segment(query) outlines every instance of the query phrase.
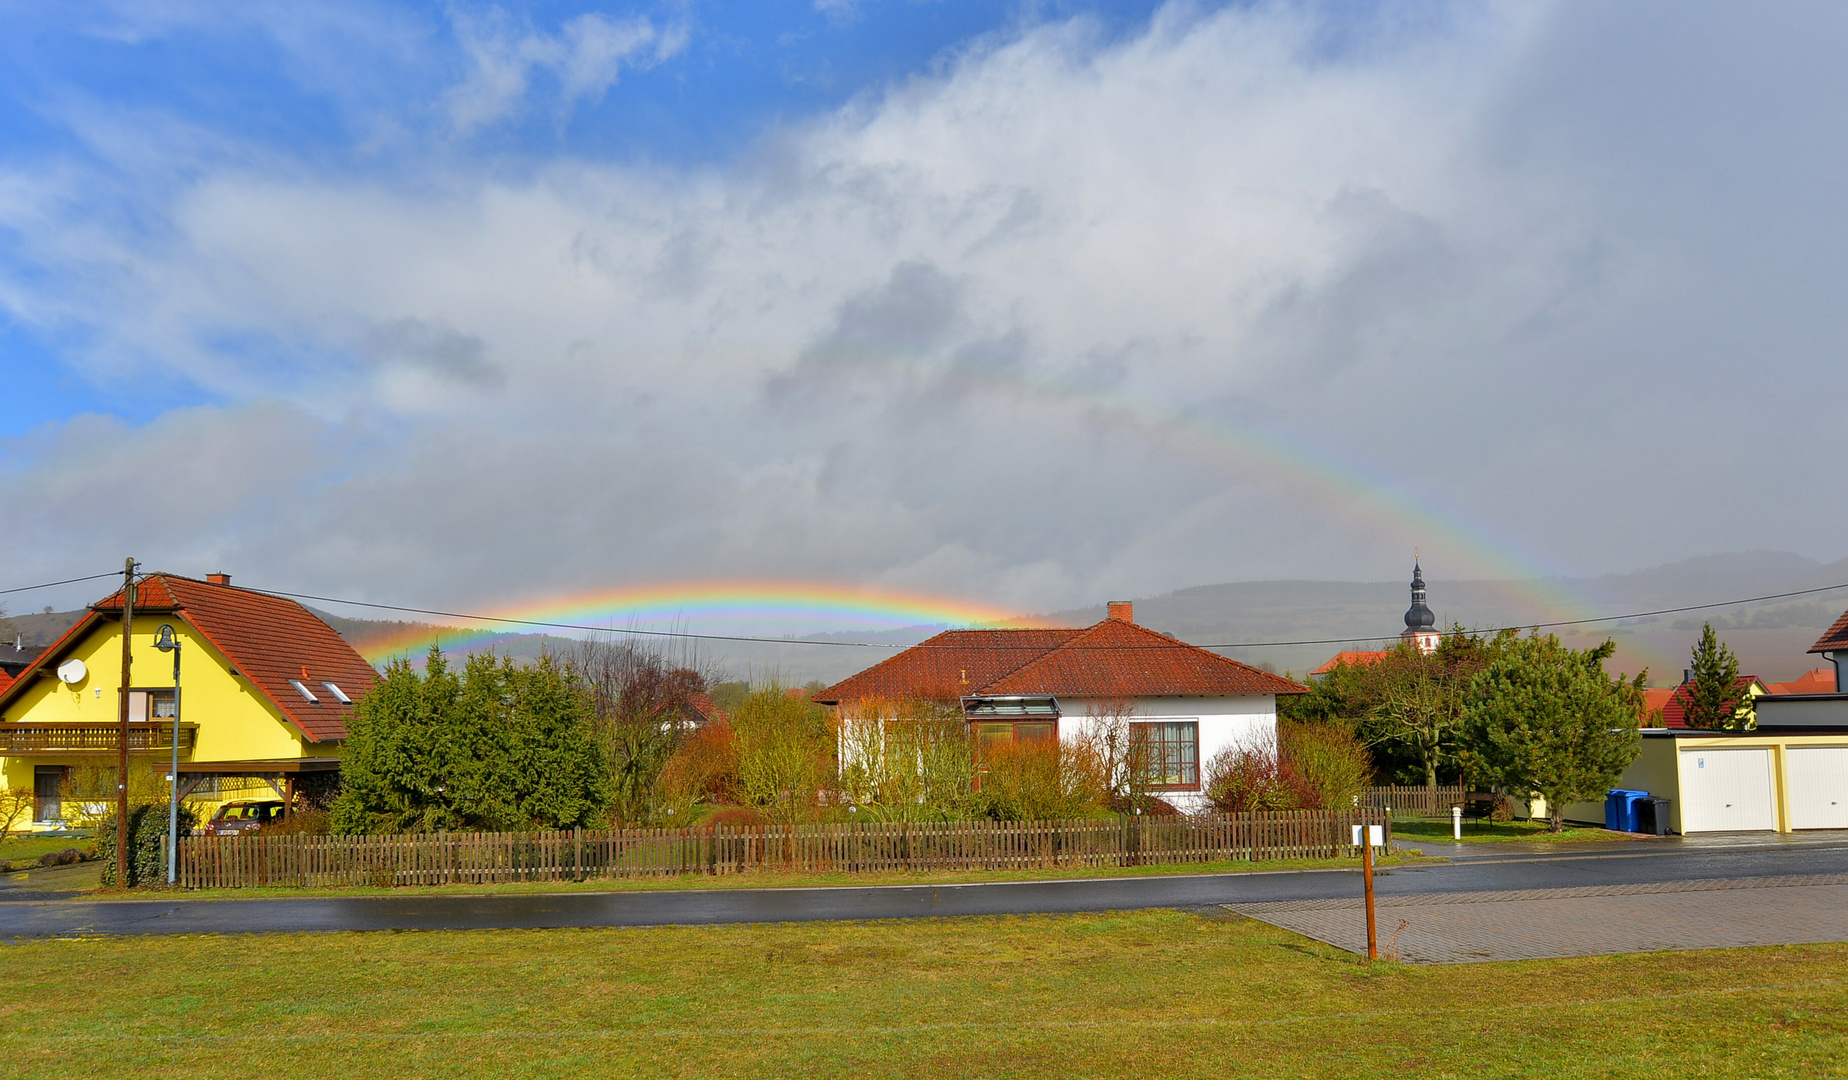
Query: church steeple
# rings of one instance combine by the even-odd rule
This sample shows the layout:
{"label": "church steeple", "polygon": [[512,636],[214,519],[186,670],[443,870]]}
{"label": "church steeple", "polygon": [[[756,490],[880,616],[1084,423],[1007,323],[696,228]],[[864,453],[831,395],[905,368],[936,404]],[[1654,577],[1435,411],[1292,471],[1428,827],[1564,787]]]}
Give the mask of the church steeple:
{"label": "church steeple", "polygon": [[1429,653],[1437,647],[1441,634],[1435,629],[1436,617],[1427,605],[1428,594],[1419,559],[1415,555],[1414,572],[1410,587],[1412,604],[1404,616],[1405,629],[1401,635],[1402,639],[1412,642],[1421,652]]}

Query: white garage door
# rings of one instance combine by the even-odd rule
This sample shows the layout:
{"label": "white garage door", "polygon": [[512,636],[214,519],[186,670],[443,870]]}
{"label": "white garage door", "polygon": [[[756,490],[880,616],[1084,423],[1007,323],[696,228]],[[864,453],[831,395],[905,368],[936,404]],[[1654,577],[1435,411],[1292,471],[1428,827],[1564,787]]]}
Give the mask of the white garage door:
{"label": "white garage door", "polygon": [[1776,829],[1770,749],[1730,749],[1681,752],[1682,827],[1685,833],[1719,831],[1768,831]]}
{"label": "white garage door", "polygon": [[1786,754],[1789,805],[1792,829],[1848,829],[1848,747],[1792,747]]}

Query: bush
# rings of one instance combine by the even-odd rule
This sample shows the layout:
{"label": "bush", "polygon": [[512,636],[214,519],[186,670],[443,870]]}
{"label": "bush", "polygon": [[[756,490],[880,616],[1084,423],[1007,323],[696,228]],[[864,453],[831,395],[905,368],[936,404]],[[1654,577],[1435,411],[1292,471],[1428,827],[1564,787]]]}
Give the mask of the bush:
{"label": "bush", "polygon": [[1226,813],[1237,813],[1299,809],[1319,798],[1289,759],[1280,753],[1274,739],[1222,750],[1207,762],[1202,780],[1203,791],[1215,810]]}
{"label": "bush", "polygon": [[1353,805],[1354,797],[1366,789],[1372,779],[1372,762],[1368,751],[1350,731],[1332,724],[1283,723],[1279,725],[1281,758],[1300,779],[1301,807],[1307,809],[1344,809]]}
{"label": "bush", "polygon": [[311,807],[307,809],[294,810],[281,819],[264,824],[262,830],[264,835],[329,835],[332,831],[332,814],[330,810]]}
{"label": "bush", "polygon": [[735,734],[727,720],[714,720],[693,731],[665,763],[656,781],[656,802],[682,823],[693,807],[703,803],[724,804],[737,801],[739,763]]}
{"label": "bush", "polygon": [[1100,773],[1096,757],[1078,744],[1049,740],[996,744],[982,749],[979,801],[986,817],[1008,821],[1063,820],[1081,817],[1104,804],[1109,794],[1108,778]]}
{"label": "bush", "polygon": [[[128,861],[127,888],[165,883],[166,875],[163,847],[168,834],[168,805],[138,802],[129,807],[129,838],[131,857]],[[102,862],[102,885],[117,886],[116,838],[117,832],[114,812],[103,815],[96,826],[94,843],[98,857]],[[192,806],[182,803],[179,808],[178,826],[182,837],[199,822]]]}

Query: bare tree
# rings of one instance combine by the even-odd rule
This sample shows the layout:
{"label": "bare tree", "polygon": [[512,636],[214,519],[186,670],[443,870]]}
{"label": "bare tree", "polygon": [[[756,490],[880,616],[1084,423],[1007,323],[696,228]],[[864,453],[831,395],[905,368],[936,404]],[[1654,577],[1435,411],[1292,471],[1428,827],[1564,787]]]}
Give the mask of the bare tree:
{"label": "bare tree", "polygon": [[960,708],[954,703],[910,697],[901,699],[869,698],[842,705],[838,727],[840,764],[839,783],[842,794],[871,820],[906,821],[963,819],[973,813],[975,766],[966,721]]}
{"label": "bare tree", "polygon": [[1119,813],[1144,813],[1155,807],[1152,789],[1164,781],[1164,762],[1155,761],[1153,751],[1142,731],[1134,722],[1138,709],[1134,699],[1106,698],[1087,702],[1086,724],[1075,740],[1081,750],[1095,758],[1094,770],[1106,786],[1108,805]]}
{"label": "bare tree", "polygon": [[690,727],[689,698],[706,690],[716,674],[692,650],[674,659],[657,649],[632,642],[600,638],[580,641],[568,656],[570,672],[591,703],[597,737],[604,750],[612,782],[612,815],[618,825],[654,824],[664,808],[656,786],[663,766],[680,746]]}

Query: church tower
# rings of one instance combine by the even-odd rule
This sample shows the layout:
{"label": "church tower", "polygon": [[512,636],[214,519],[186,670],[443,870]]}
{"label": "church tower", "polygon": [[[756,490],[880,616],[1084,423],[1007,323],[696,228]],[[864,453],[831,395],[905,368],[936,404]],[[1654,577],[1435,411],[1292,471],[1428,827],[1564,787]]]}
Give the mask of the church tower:
{"label": "church tower", "polygon": [[1400,636],[1402,640],[1411,643],[1421,652],[1427,654],[1435,651],[1441,640],[1441,632],[1435,628],[1436,617],[1427,605],[1427,590],[1419,562],[1415,559],[1414,574],[1411,584],[1411,605],[1404,617],[1405,629]]}

